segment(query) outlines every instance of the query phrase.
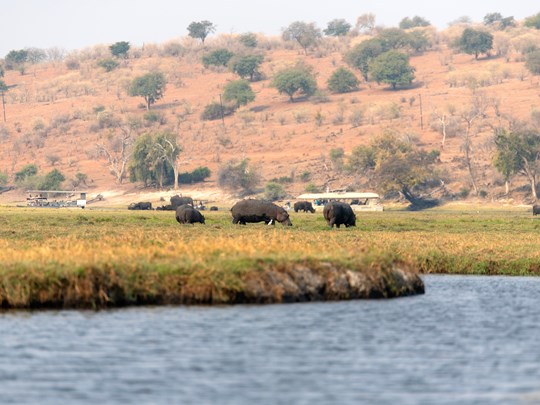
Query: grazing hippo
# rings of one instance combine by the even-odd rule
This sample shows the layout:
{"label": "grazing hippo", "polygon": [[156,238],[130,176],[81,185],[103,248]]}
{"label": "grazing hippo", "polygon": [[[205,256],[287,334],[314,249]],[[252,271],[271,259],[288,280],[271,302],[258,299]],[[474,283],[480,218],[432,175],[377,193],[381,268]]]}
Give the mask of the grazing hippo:
{"label": "grazing hippo", "polygon": [[151,202],[139,202],[137,203],[132,203],[128,206],[128,210],[152,210],[152,206]]}
{"label": "grazing hippo", "polygon": [[197,223],[205,224],[205,218],[199,211],[188,204],[180,205],[176,210],[176,220],[181,224],[191,224]]}
{"label": "grazing hippo", "polygon": [[307,201],[297,201],[299,202],[295,202],[293,207],[295,212],[301,211],[314,213],[315,211],[315,209],[313,207],[311,202]]}
{"label": "grazing hippo", "polygon": [[171,205],[175,208],[185,204],[190,204],[188,205],[194,206],[193,198],[189,197],[181,197],[177,195],[174,196],[170,198]]}
{"label": "grazing hippo", "polygon": [[540,214],[540,205],[535,205],[537,204],[533,205],[532,209],[533,215],[536,215]]}
{"label": "grazing hippo", "polygon": [[218,207],[216,206],[211,206],[210,209],[210,211],[218,211]]}
{"label": "grazing hippo", "polygon": [[247,223],[266,222],[264,223],[275,225],[275,221],[279,222],[283,225],[293,226],[286,210],[269,201],[253,199],[247,199],[237,202],[231,209],[233,220],[233,224],[240,224],[244,225]]}
{"label": "grazing hippo", "polygon": [[347,227],[352,226],[356,226],[356,217],[350,205],[346,203],[334,201],[332,201],[324,206],[323,214],[325,219],[330,227],[336,226],[338,229],[342,223]]}

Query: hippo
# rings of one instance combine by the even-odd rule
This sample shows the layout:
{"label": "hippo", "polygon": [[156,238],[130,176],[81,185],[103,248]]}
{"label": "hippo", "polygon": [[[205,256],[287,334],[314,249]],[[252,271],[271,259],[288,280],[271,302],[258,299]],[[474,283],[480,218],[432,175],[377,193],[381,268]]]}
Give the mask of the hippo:
{"label": "hippo", "polygon": [[190,204],[188,205],[194,206],[193,198],[189,197],[183,197],[176,195],[170,198],[171,205],[175,208],[185,204]]}
{"label": "hippo", "polygon": [[293,226],[286,210],[269,201],[254,199],[245,199],[236,203],[231,209],[233,220],[232,219],[233,224],[238,224],[245,225],[248,223],[264,222],[267,224],[275,225],[275,221],[279,222],[283,225]]}
{"label": "hippo", "polygon": [[295,202],[293,207],[295,212],[301,211],[314,213],[315,211],[315,209],[313,207],[311,202],[307,201],[297,201],[299,202]]}
{"label": "hippo", "polygon": [[210,211],[218,211],[218,207],[216,206],[211,206],[210,209]]}
{"label": "hippo", "polygon": [[152,210],[152,206],[151,202],[139,202],[137,203],[132,203],[128,206],[128,210]]}
{"label": "hippo", "polygon": [[532,209],[533,215],[536,215],[540,214],[540,205],[535,205],[537,204],[533,205]]}
{"label": "hippo", "polygon": [[342,223],[347,227],[352,226],[356,226],[356,217],[350,205],[343,202],[331,201],[324,206],[323,213],[325,219],[330,227],[336,226],[338,229]]}
{"label": "hippo", "polygon": [[191,224],[197,223],[205,224],[205,218],[199,211],[188,204],[180,205],[176,210],[176,220],[181,224]]}

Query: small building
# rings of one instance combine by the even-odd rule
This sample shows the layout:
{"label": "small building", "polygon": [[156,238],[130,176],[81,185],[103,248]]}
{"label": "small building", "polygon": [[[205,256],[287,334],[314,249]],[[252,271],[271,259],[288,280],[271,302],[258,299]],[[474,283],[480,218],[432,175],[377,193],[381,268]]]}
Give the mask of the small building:
{"label": "small building", "polygon": [[326,192],[324,193],[309,193],[300,195],[296,198],[299,200],[304,200],[312,202],[313,206],[317,211],[317,207],[322,207],[327,203],[331,201],[340,201],[349,203],[354,211],[383,211],[384,207],[381,203],[379,194],[369,192],[364,193],[356,192]]}
{"label": "small building", "polygon": [[86,207],[87,197],[87,191],[71,191],[49,190],[31,190],[27,192],[27,206],[32,207],[48,207],[52,208],[69,207],[79,207],[84,209]]}

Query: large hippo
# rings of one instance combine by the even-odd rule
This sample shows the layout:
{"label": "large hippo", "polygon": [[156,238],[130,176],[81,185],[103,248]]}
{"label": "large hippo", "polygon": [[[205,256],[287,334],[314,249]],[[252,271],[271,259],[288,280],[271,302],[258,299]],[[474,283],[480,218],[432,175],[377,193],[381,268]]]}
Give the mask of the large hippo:
{"label": "large hippo", "polygon": [[205,218],[199,211],[188,204],[180,205],[176,210],[176,220],[181,224],[191,224],[198,223],[205,224]]}
{"label": "large hippo", "polygon": [[274,225],[276,221],[284,225],[292,226],[289,216],[286,210],[269,201],[254,199],[247,199],[237,202],[231,209],[233,220],[233,224],[240,224],[244,225],[249,222],[250,223],[263,222]]}
{"label": "large hippo", "polygon": [[537,204],[533,205],[532,209],[533,215],[536,215],[540,214],[540,205],[535,205]]}
{"label": "large hippo", "polygon": [[315,211],[315,209],[313,207],[311,202],[307,201],[297,201],[299,202],[295,202],[293,207],[295,212],[301,211],[314,213]]}
{"label": "large hippo", "polygon": [[132,203],[128,206],[128,210],[152,210],[152,206],[151,202],[138,202],[136,203]]}
{"label": "large hippo", "polygon": [[185,204],[190,204],[188,205],[194,206],[193,198],[189,197],[183,197],[176,195],[170,198],[171,205],[175,208]]}
{"label": "large hippo", "polygon": [[324,206],[323,213],[325,219],[330,227],[336,226],[338,229],[342,223],[347,227],[352,226],[356,226],[356,217],[350,205],[343,202],[331,201]]}

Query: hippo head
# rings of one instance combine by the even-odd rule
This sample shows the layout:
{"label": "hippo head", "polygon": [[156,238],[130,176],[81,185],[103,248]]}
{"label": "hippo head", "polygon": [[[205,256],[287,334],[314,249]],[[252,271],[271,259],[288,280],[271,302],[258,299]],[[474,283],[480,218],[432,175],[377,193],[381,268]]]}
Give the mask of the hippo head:
{"label": "hippo head", "polygon": [[290,220],[288,212],[283,209],[282,209],[278,211],[276,218],[277,221],[284,225],[292,226],[292,222]]}
{"label": "hippo head", "polygon": [[205,219],[204,215],[201,214],[200,222],[201,224],[205,224]]}

